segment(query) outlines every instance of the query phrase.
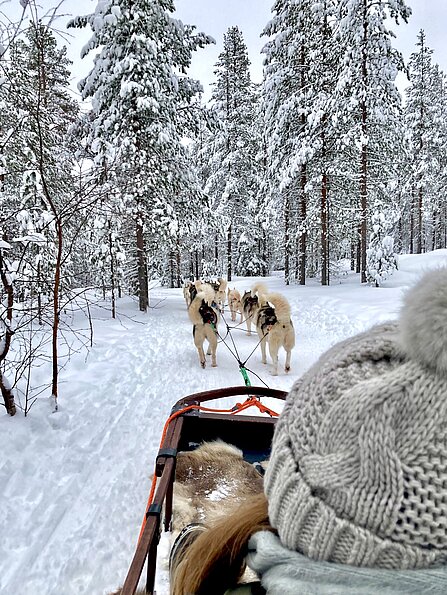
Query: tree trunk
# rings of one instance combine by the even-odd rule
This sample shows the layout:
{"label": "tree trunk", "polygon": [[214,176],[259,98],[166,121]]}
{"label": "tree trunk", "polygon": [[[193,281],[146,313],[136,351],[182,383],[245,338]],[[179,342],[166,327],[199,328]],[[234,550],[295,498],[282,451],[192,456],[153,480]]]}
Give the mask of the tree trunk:
{"label": "tree trunk", "polygon": [[[321,211],[320,215],[321,219],[321,256],[322,260],[321,267],[321,285],[329,285],[329,260],[328,237],[328,215],[327,192],[327,176],[326,171],[323,170],[321,188]],[[325,131],[326,115],[322,119],[322,125],[323,127],[321,136],[322,142],[322,152],[321,156],[324,169],[325,168],[326,158],[326,146]]]}
{"label": "tree trunk", "polygon": [[[361,146],[360,188],[361,216],[360,227],[361,259],[361,283],[366,283],[366,264],[367,260],[366,256],[367,244],[367,185],[368,161],[367,145],[368,131],[367,123],[368,117],[366,101],[364,97],[361,102],[361,135],[362,133]],[[362,64],[362,78],[363,90],[366,96],[367,90],[367,61],[366,48],[368,37],[367,0],[364,0],[363,29]]]}
{"label": "tree trunk", "polygon": [[232,223],[230,223],[227,234],[227,278],[228,282],[232,280]]}
{"label": "tree trunk", "polygon": [[[5,336],[0,354],[0,365],[5,360],[10,348],[13,333],[12,328],[13,309],[14,299],[13,286],[9,276],[6,272],[2,252],[0,249],[0,276],[7,297],[6,314],[7,325],[5,331]],[[2,394],[7,413],[12,416],[16,414],[16,408],[12,391],[11,389],[5,380],[0,369],[0,390]]]}
{"label": "tree trunk", "polygon": [[410,211],[410,254],[414,254],[414,213],[415,193],[415,189],[413,185],[412,188],[411,192]]}
{"label": "tree trunk", "polygon": [[109,234],[108,232],[109,247],[110,265],[111,287],[111,298],[112,314],[112,318],[115,319],[116,317],[116,293],[115,284],[116,286],[115,279],[115,260],[113,250],[112,238],[111,227],[110,221],[108,221],[108,226]]}
{"label": "tree trunk", "polygon": [[307,209],[306,186],[307,182],[307,164],[301,164],[300,187],[300,201],[299,205],[300,221],[300,227],[301,229],[299,243],[299,258],[300,262],[299,267],[299,285],[305,285],[306,281],[307,253],[307,233],[305,227],[306,223]]}
{"label": "tree trunk", "polygon": [[40,326],[43,324],[42,300],[42,289],[41,268],[41,264],[40,259],[37,265],[37,298],[38,318],[38,322]]}
{"label": "tree trunk", "polygon": [[360,183],[361,205],[360,243],[361,249],[361,283],[366,283],[366,261],[367,239],[367,147],[363,143],[361,153],[361,179]]}
{"label": "tree trunk", "polygon": [[419,187],[418,192],[417,210],[418,224],[417,252],[417,254],[421,254],[423,249],[423,226],[422,222],[423,200],[423,192],[422,187]]}
{"label": "tree trunk", "polygon": [[267,247],[267,238],[265,229],[262,226],[262,237],[261,241],[262,247],[262,253],[261,251],[263,261],[262,270],[262,274],[264,277],[266,276],[268,271],[267,264],[268,260]]}
{"label": "tree trunk", "polygon": [[[299,215],[300,221],[300,240],[299,244],[300,248],[299,253],[299,258],[300,262],[299,267],[299,285],[305,285],[306,281],[307,253],[307,234],[305,229],[307,210],[306,195],[307,173],[307,166],[304,162],[301,166],[300,179]],[[305,45],[301,43],[300,54],[300,86],[303,93],[306,86],[306,52]],[[301,126],[304,131],[306,124],[306,114],[302,113],[301,116]]]}
{"label": "tree trunk", "polygon": [[176,274],[177,272],[176,279],[177,283],[176,287],[179,288],[182,286],[181,281],[181,258],[180,243],[177,237],[176,246]]}
{"label": "tree trunk", "polygon": [[147,312],[148,306],[148,282],[146,258],[143,224],[143,218],[141,213],[138,213],[136,220],[136,236],[137,258],[138,285],[139,307],[140,311]]}
{"label": "tree trunk", "polygon": [[55,410],[59,409],[57,401],[58,397],[58,332],[60,319],[59,302],[59,295],[61,279],[62,258],[63,240],[62,222],[58,216],[56,219],[56,228],[58,241],[57,248],[56,266],[53,291],[53,318],[52,341],[52,394],[55,404]]}
{"label": "tree trunk", "polygon": [[199,256],[197,248],[195,251],[195,279],[199,279]]}
{"label": "tree trunk", "polygon": [[355,270],[356,250],[355,251],[356,246],[353,240],[351,238],[350,249],[350,270],[353,271]]}
{"label": "tree trunk", "polygon": [[435,207],[433,214],[432,221],[431,247],[431,251],[436,249],[437,240],[438,222],[438,212]]}
{"label": "tree trunk", "polygon": [[444,227],[443,242],[444,242],[442,247],[445,248],[447,248],[447,205],[445,202],[444,205],[444,212],[443,223]]}
{"label": "tree trunk", "polygon": [[361,243],[360,239],[361,233],[360,226],[358,229],[358,239],[356,245],[356,273],[360,275],[361,269]]}
{"label": "tree trunk", "polygon": [[284,268],[285,282],[287,286],[290,282],[290,234],[289,228],[290,222],[290,198],[289,191],[286,190],[284,209],[284,224],[285,228],[284,235],[284,252],[285,256],[284,263]]}
{"label": "tree trunk", "polygon": [[170,287],[172,290],[175,286],[174,277],[175,279],[174,266],[174,256],[173,251],[170,251],[169,256],[169,260],[170,280]]}

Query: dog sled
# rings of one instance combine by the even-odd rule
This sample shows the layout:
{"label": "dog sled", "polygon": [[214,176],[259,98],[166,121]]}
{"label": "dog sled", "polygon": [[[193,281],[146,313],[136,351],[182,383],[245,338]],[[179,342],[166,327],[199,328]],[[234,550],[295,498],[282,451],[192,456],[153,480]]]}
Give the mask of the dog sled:
{"label": "dog sled", "polygon": [[[169,531],[171,526],[175,472],[177,455],[182,452],[194,450],[200,443],[220,440],[235,446],[242,451],[244,460],[250,463],[260,463],[269,458],[272,438],[277,414],[261,402],[262,396],[284,401],[287,393],[280,390],[263,387],[237,386],[196,393],[179,400],[174,406],[164,428],[160,448],[156,458],[154,478],[137,546],[123,586],[121,591],[122,595],[134,595],[136,591],[145,568],[145,592],[150,595],[154,594],[155,577],[157,558],[157,548],[162,530]],[[246,399],[225,410],[218,410],[207,407],[204,403],[217,399],[246,396]],[[256,407],[263,415],[239,415],[252,407]]]}

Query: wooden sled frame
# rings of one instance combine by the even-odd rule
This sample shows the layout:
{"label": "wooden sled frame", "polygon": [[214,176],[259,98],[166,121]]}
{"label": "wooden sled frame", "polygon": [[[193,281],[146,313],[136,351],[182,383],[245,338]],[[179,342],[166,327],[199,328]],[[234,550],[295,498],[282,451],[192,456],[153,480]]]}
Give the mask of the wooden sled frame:
{"label": "wooden sled frame", "polygon": [[[170,531],[176,458],[178,452],[191,450],[201,442],[214,440],[218,438],[235,445],[243,451],[244,458],[250,462],[265,460],[269,455],[276,418],[259,416],[237,415],[222,413],[207,413],[196,410],[191,410],[178,415],[169,425],[156,459],[155,474],[159,478],[152,503],[146,512],[146,523],[138,544],[121,592],[124,595],[135,595],[144,566],[147,559],[146,591],[148,595],[154,595],[157,550],[161,528],[164,504],[164,531]],[[276,398],[284,401],[287,395],[285,391],[263,387],[236,386],[192,394],[178,401],[172,409],[171,414],[182,410],[191,405],[197,405],[212,400],[243,395],[247,396]]]}

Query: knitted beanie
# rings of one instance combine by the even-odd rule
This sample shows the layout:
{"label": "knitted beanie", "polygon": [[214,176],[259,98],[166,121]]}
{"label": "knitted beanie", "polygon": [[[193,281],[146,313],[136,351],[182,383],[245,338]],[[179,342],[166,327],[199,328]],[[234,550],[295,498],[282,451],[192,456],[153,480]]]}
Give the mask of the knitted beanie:
{"label": "knitted beanie", "polygon": [[283,544],[314,559],[361,566],[406,569],[447,563],[447,268],[426,274],[407,294],[399,321],[380,325],[334,346],[293,386],[275,430],[271,458],[265,477],[265,490],[269,503],[269,517]]}

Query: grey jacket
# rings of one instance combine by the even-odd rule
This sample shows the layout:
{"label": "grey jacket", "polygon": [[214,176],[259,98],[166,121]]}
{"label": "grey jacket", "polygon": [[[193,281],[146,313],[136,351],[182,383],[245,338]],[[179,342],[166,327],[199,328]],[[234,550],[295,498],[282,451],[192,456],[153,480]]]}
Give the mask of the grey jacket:
{"label": "grey jacket", "polygon": [[425,569],[411,570],[392,570],[358,567],[311,560],[297,552],[290,551],[281,544],[278,537],[269,532],[263,531],[255,534],[250,540],[247,563],[261,578],[261,582],[268,595],[447,595],[447,565]]}

